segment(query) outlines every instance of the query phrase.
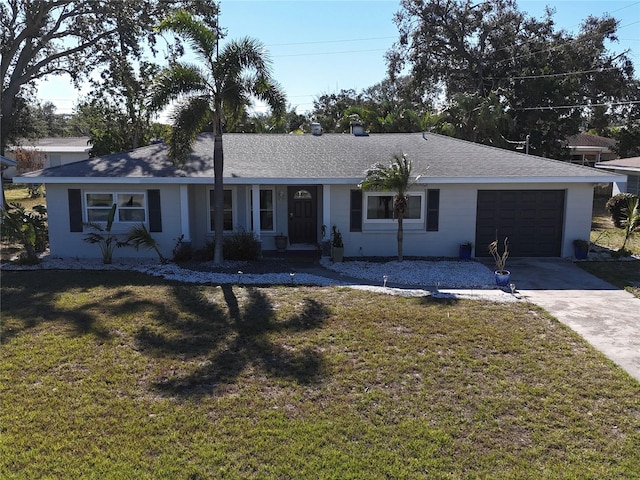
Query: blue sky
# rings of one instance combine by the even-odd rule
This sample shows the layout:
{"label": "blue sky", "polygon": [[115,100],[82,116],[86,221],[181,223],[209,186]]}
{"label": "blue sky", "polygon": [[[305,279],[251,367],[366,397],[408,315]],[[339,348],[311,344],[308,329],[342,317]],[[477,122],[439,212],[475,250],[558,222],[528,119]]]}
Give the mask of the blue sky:
{"label": "blue sky", "polygon": [[[380,82],[385,77],[386,69],[384,55],[397,38],[397,28],[391,19],[400,6],[397,0],[302,0],[292,1],[270,0],[221,0],[221,26],[227,30],[227,38],[236,39],[246,36],[256,37],[265,44],[273,62],[273,75],[286,91],[288,103],[300,112],[311,110],[314,98],[325,93],[333,93],[350,88],[359,91]],[[520,0],[519,9],[539,18],[547,5],[557,9],[554,18],[558,26],[572,32],[579,30],[580,23],[589,15],[600,16],[606,12],[621,21],[618,33],[620,42],[608,46],[614,52],[630,49],[630,56],[636,66],[636,77],[640,74],[640,0],[577,1],[571,0]],[[39,97],[41,101],[50,101],[57,105],[57,113],[70,113],[81,93],[73,89],[68,78],[57,76],[39,85]]]}

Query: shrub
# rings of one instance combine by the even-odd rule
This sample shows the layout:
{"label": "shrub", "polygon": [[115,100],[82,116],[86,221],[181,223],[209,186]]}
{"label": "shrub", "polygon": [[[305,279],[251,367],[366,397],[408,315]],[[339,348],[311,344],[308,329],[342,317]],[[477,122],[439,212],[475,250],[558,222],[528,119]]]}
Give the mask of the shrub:
{"label": "shrub", "polygon": [[624,251],[628,240],[633,233],[640,228],[640,198],[636,195],[628,193],[621,193],[608,200],[606,206],[610,213],[615,226],[624,230],[625,238],[620,250]]}
{"label": "shrub", "polygon": [[25,248],[25,252],[20,255],[20,263],[36,264],[39,260],[36,252],[42,252],[46,249],[48,238],[48,233],[46,221],[46,209],[43,205],[34,207],[33,212],[26,210],[21,204],[15,203],[11,203],[1,211],[2,217],[2,237],[11,241],[18,242]]}
{"label": "shrub", "polygon": [[184,235],[182,235],[176,239],[176,244],[172,252],[173,254],[173,262],[184,262],[192,260],[194,255],[193,249],[190,243],[184,243]]}
{"label": "shrub", "polygon": [[255,260],[260,257],[261,249],[260,243],[256,237],[252,232],[239,231],[227,236],[225,236],[223,244],[223,255],[225,259],[232,260]]}
{"label": "shrub", "polygon": [[627,217],[626,211],[627,211],[629,205],[629,201],[639,197],[638,196],[630,193],[620,193],[610,198],[606,203],[606,208],[609,213],[616,228],[624,228]]}

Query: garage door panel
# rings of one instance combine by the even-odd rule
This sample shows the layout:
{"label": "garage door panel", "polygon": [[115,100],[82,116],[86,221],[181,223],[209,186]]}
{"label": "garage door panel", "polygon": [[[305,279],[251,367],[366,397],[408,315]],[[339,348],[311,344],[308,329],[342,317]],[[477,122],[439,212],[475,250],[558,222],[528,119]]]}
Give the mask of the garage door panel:
{"label": "garage door panel", "polygon": [[528,190],[524,191],[508,190],[479,190],[478,195],[476,225],[476,244],[480,246],[477,250],[477,256],[489,256],[488,251],[483,245],[487,245],[497,237],[501,242],[507,235],[509,238],[511,256],[560,256],[561,252],[565,192],[561,190]]}

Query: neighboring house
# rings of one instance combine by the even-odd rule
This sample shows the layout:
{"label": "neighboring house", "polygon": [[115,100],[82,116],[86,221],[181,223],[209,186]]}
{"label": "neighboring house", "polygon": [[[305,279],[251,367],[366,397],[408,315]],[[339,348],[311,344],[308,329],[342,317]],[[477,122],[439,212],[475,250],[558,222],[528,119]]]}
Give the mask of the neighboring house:
{"label": "neighboring house", "polygon": [[[43,138],[31,143],[25,140],[25,144],[18,146],[11,146],[7,148],[6,156],[15,160],[17,150],[21,149],[41,154],[45,163],[43,168],[53,167],[84,160],[89,158],[89,152],[92,147],[89,143],[89,137],[52,137],[48,138]],[[7,179],[13,178],[16,174],[15,168],[8,168],[3,175]]]}
{"label": "neighboring house", "polygon": [[[6,167],[15,167],[17,163],[13,160],[12,160],[0,155],[0,168],[4,169]],[[3,183],[4,182],[0,181],[0,208],[4,208],[4,198]]]}
{"label": "neighboring house", "polygon": [[621,182],[614,183],[613,190],[613,194],[624,192],[633,193],[640,196],[640,157],[633,157],[629,158],[619,159],[597,163],[595,167],[626,175],[627,179],[626,185]]}
{"label": "neighboring house", "polygon": [[[404,154],[413,162],[413,175],[421,175],[410,191],[409,208],[404,220],[404,256],[437,257],[457,257],[460,242],[474,241],[476,256],[488,256],[487,245],[496,237],[509,236],[512,256],[572,256],[572,240],[589,237],[594,184],[625,180],[619,175],[438,135],[417,133],[359,136],[344,134],[308,135],[224,134],[225,231],[253,231],[261,239],[263,250],[275,250],[274,237],[281,233],[288,235],[290,245],[315,245],[321,241],[322,226],[336,226],[342,233],[347,257],[397,255],[397,223],[392,217],[392,192],[362,192],[358,187],[372,163],[391,164],[393,155]],[[143,222],[169,258],[179,236],[198,249],[213,239],[213,135],[199,135],[192,153],[183,169],[170,162],[167,145],[159,144],[26,174],[13,181],[25,183],[42,183],[46,185],[51,255],[63,257],[99,257],[98,247],[84,242],[87,221],[104,221],[112,203],[119,205],[113,231],[125,232],[133,225]],[[115,253],[124,256],[153,256],[153,252],[128,250]]]}
{"label": "neighboring house", "polygon": [[618,156],[613,149],[617,142],[615,139],[584,133],[580,133],[567,138],[566,145],[570,149],[571,159],[571,163],[592,167],[597,163],[602,161],[613,160]]}

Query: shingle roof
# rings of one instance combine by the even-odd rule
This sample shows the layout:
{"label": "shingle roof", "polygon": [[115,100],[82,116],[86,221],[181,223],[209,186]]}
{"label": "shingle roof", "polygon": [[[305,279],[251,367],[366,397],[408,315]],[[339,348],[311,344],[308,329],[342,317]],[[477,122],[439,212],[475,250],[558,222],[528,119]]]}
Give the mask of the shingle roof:
{"label": "shingle roof", "polygon": [[616,145],[617,141],[613,139],[596,135],[589,134],[582,132],[567,138],[567,145],[573,147],[585,146],[594,147],[602,147],[611,148]]}
{"label": "shingle roof", "polygon": [[631,168],[636,169],[640,169],[640,157],[632,157],[628,158],[616,159],[615,160],[599,162],[595,165],[600,168],[617,167]]}
{"label": "shingle roof", "polygon": [[[610,181],[612,174],[585,167],[473,143],[439,135],[415,133],[411,134],[375,134],[359,137],[347,134],[303,135],[253,134],[225,134],[223,138],[225,182],[236,183],[253,180],[280,181],[291,180],[332,183],[359,182],[368,168],[375,163],[390,164],[394,155],[405,154],[413,163],[413,172],[435,180],[466,181],[485,179],[510,179],[524,181],[531,177],[561,180],[571,178],[575,181]],[[38,177],[43,181],[66,178],[191,179],[213,179],[213,135],[203,134],[198,137],[192,154],[183,170],[175,167],[169,159],[166,144],[153,145],[122,153],[95,158],[23,175],[29,178]]]}
{"label": "shingle roof", "polygon": [[24,146],[41,148],[56,147],[72,147],[91,148],[89,141],[89,137],[45,137],[34,141],[28,140],[21,140],[19,146]]}

